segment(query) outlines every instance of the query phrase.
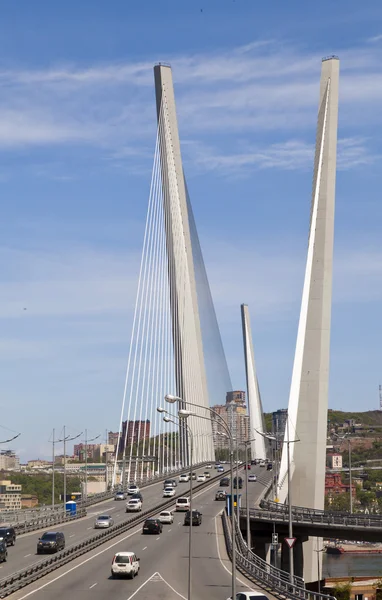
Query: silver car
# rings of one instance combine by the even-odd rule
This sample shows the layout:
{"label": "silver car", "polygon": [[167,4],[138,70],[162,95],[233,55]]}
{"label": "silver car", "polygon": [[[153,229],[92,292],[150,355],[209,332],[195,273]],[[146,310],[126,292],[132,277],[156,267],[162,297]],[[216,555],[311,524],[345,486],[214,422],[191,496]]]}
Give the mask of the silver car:
{"label": "silver car", "polygon": [[107,528],[111,527],[114,523],[114,521],[111,516],[107,515],[100,515],[102,516],[98,516],[95,522],[94,526],[96,529],[99,528]]}

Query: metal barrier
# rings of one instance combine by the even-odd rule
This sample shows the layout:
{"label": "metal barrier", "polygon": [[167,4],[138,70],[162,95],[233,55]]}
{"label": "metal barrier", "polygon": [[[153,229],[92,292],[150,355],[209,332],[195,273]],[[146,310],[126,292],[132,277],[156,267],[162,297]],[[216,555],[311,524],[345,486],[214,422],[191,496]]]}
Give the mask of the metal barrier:
{"label": "metal barrier", "polygon": [[232,558],[232,542],[238,546],[236,553],[236,564],[238,569],[250,580],[267,590],[281,600],[285,598],[307,600],[337,600],[332,596],[310,591],[305,588],[290,582],[281,577],[270,570],[270,565],[260,566],[242,554],[240,544],[236,544],[236,540],[232,541],[228,519],[224,510],[222,513],[222,521],[227,550],[229,557]]}
{"label": "metal barrier", "polygon": [[[157,505],[155,508],[142,512],[126,521],[115,525],[108,529],[88,538],[82,542],[71,546],[51,557],[37,562],[7,577],[0,580],[0,599],[4,598],[31,583],[57,569],[87,552],[131,529],[137,525],[143,523],[147,518],[155,515],[159,512],[173,506],[177,498],[184,496],[184,491],[169,499]],[[217,475],[194,487],[197,490],[207,487],[212,483],[218,481],[221,477],[221,472]]]}
{"label": "metal barrier", "polygon": [[[64,510],[63,504],[44,507],[37,509],[26,509],[23,511],[17,511],[0,513],[0,524],[8,524],[14,527],[19,534],[38,529],[50,524],[61,523],[71,519]],[[85,500],[77,501],[77,512],[82,511],[87,507],[94,505],[114,497],[116,491],[106,491],[92,496]],[[135,480],[136,484],[143,488],[154,483],[159,482],[177,475],[187,470],[189,467],[151,478],[146,478]],[[205,462],[193,465],[192,469],[198,469],[209,463]],[[86,515],[86,511],[81,513],[81,516]]]}
{"label": "metal barrier", "polygon": [[[372,529],[382,530],[382,520],[379,518],[374,518],[374,515],[347,514],[342,514],[323,512],[302,512],[292,511],[292,520],[294,524],[323,525],[335,528],[342,527],[357,529],[374,528]],[[261,521],[265,521],[288,522],[288,511],[276,509],[272,508],[268,510],[263,509],[250,509],[250,518]],[[244,516],[245,512],[242,508],[240,513]]]}
{"label": "metal barrier", "polygon": [[[317,509],[308,508],[306,507],[292,506],[292,514],[301,515],[306,515],[314,519],[317,517],[323,517],[328,518],[333,517],[340,517],[344,518],[353,517],[360,519],[367,519],[371,518],[375,521],[382,521],[382,514],[372,513],[374,514],[356,513],[351,513],[343,511],[328,511]],[[286,504],[269,501],[262,499],[259,507],[265,510],[284,513],[288,513],[288,505]]]}
{"label": "metal barrier", "polygon": [[[243,556],[265,572],[275,576],[277,578],[290,583],[290,574],[269,564],[254,553],[252,551],[247,545],[243,537],[239,526],[235,518],[236,544],[242,556]],[[294,574],[293,581],[294,585],[301,587],[305,587],[304,579]]]}
{"label": "metal barrier", "polygon": [[42,528],[79,519],[86,516],[87,512],[85,508],[80,508],[74,515],[68,512],[66,513],[62,512],[58,514],[53,514],[44,518],[41,518],[29,521],[25,521],[24,523],[14,524],[13,526],[18,536],[32,531],[38,530]]}

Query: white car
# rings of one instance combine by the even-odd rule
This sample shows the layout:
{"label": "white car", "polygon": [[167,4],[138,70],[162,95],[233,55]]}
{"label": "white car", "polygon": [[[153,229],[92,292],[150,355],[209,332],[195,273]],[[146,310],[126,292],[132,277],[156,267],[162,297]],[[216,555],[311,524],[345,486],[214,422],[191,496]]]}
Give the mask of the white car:
{"label": "white car", "polygon": [[265,460],[261,460],[260,463],[260,467],[265,467]]}
{"label": "white car", "polygon": [[134,484],[130,484],[127,491],[129,495],[131,495],[139,492],[140,490],[138,486]]}
{"label": "white car", "polygon": [[126,499],[126,495],[125,492],[121,491],[116,491],[114,499],[117,501],[123,500],[122,501]]}
{"label": "white car", "polygon": [[205,478],[208,479],[212,476],[211,475],[208,471],[206,472],[204,472]]}
{"label": "white car", "polygon": [[186,497],[180,497],[182,498],[178,498],[176,502],[176,511],[185,511],[190,510],[190,498]]}
{"label": "white car", "polygon": [[175,489],[172,487],[165,487],[163,491],[163,497],[166,498],[173,497],[175,494]]}
{"label": "white car", "polygon": [[210,464],[208,464],[208,466],[207,464],[205,468],[208,469],[212,469],[212,465]]}
{"label": "white car", "polygon": [[111,574],[112,578],[119,576],[126,576],[132,579],[138,574],[140,567],[139,563],[140,559],[136,557],[135,553],[131,552],[118,552],[114,555],[111,567]]}
{"label": "white car", "polygon": [[114,523],[114,522],[111,516],[107,515],[101,515],[97,517],[97,518],[94,525],[95,528],[107,528],[111,527]]}
{"label": "white car", "polygon": [[162,511],[159,515],[159,517],[158,517],[161,523],[166,524],[172,524],[174,520],[174,517],[172,512],[170,511]]}
{"label": "white car", "polygon": [[224,468],[223,466],[219,466],[217,469],[217,472],[220,473],[224,472]]}
{"label": "white car", "polygon": [[201,474],[197,476],[197,482],[205,482],[206,480],[206,476],[203,474]]}
{"label": "white car", "polygon": [[188,474],[181,474],[179,477],[179,482],[189,482],[190,478],[190,475]]}
{"label": "white car", "polygon": [[248,482],[256,482],[257,480],[257,476],[255,474],[251,474],[249,475],[248,476]]}
{"label": "white car", "polygon": [[[236,600],[269,600],[269,597],[259,591],[250,591],[248,592],[241,592],[236,594]],[[232,597],[230,597],[226,600],[232,600]]]}
{"label": "white car", "polygon": [[142,509],[142,504],[141,500],[137,499],[130,499],[126,504],[126,512],[140,512]]}

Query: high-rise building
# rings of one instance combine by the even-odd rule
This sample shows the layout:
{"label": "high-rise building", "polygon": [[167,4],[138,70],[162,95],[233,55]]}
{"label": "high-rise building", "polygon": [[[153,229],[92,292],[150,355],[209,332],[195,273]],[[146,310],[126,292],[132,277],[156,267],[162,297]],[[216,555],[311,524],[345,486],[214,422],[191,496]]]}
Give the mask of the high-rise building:
{"label": "high-rise building", "polygon": [[241,390],[237,391],[231,391],[227,392],[226,397],[226,404],[233,402],[244,406],[246,401],[246,396],[245,391],[239,391]]}
{"label": "high-rise building", "polygon": [[0,483],[0,506],[5,510],[21,510],[21,496],[22,486],[17,484],[12,484],[11,480],[2,480]]}
{"label": "high-rise building", "polygon": [[0,469],[7,470],[20,470],[20,460],[18,456],[11,450],[2,450],[0,453]]}
{"label": "high-rise building", "polygon": [[272,413],[272,433],[280,437],[280,438],[284,435],[286,424],[287,419],[288,411],[287,409],[279,409]]}
{"label": "high-rise building", "polygon": [[[81,461],[85,461],[85,446],[84,442],[79,444],[75,444],[74,446],[74,450],[73,454]],[[96,454],[99,449],[100,444],[87,444],[87,449],[86,447],[87,455],[87,459],[94,460]]]}
{"label": "high-rise building", "polygon": [[[123,452],[124,448],[125,440],[126,438],[126,445],[136,444],[150,437],[150,420],[138,420],[134,421],[130,420],[131,421],[124,421],[122,424],[122,429],[119,447],[119,452]],[[126,435],[126,428],[127,430],[127,438]]]}
{"label": "high-rise building", "polygon": [[119,432],[110,432],[112,431],[108,432],[108,444],[111,444],[116,448],[118,441]]}
{"label": "high-rise building", "polygon": [[[216,405],[212,407],[214,411],[220,415],[225,423],[229,428],[233,438],[238,440],[239,444],[249,439],[250,424],[245,403],[245,392],[241,391],[227,392],[226,405]],[[225,428],[220,419],[212,415],[212,427],[215,449],[227,448],[229,445],[229,440],[225,434]]]}

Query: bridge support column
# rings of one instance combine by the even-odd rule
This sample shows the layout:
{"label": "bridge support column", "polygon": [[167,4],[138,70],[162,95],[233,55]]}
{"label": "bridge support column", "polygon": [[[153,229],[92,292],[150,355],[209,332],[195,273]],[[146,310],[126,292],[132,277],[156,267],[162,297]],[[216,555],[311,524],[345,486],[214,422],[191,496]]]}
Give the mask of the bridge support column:
{"label": "bridge support column", "polygon": [[267,541],[269,540],[262,537],[260,537],[256,539],[252,539],[252,545],[253,543],[252,551],[258,556],[265,561],[270,564],[271,550],[271,544]]}
{"label": "bridge support column", "polygon": [[[297,538],[293,548],[294,574],[295,576],[303,577],[304,564],[302,540],[303,539]],[[289,573],[289,548],[285,541],[284,543],[283,541],[281,551],[281,569]]]}

